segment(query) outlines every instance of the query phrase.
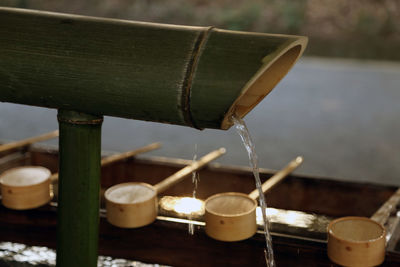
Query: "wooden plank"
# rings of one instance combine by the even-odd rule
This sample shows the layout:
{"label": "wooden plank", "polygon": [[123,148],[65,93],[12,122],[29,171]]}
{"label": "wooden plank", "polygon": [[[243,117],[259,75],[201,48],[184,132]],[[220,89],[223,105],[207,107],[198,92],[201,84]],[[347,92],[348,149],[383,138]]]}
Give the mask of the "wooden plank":
{"label": "wooden plank", "polygon": [[[291,175],[270,192],[267,197],[268,206],[288,210],[296,210],[336,217],[353,215],[370,217],[384,202],[390,198],[398,188],[394,186],[382,185],[358,182],[342,181],[331,178]],[[102,187],[107,188],[115,184],[130,181],[138,181],[155,184],[177,171],[186,165],[190,164],[191,160],[159,157],[144,157],[140,156],[124,162],[119,162],[102,168]],[[201,181],[197,189],[196,196],[201,199],[205,199],[213,194],[231,191],[248,193],[254,190],[254,179],[250,168],[239,166],[226,166],[211,163],[199,173]],[[49,168],[53,170],[57,164],[57,154],[49,153],[47,148],[42,150],[37,148],[31,151],[32,162]],[[180,196],[192,196],[193,183],[188,179],[167,190],[163,195]],[[273,175],[274,171],[261,168],[261,180],[264,181]]]}
{"label": "wooden plank", "polygon": [[[102,216],[100,227],[100,254],[158,263],[171,264],[175,266],[213,266],[213,262],[224,266],[236,266],[248,263],[263,266],[262,258],[263,238],[257,236],[242,243],[228,244],[210,239],[205,235],[201,225],[196,226],[196,236],[189,236],[187,224],[162,219],[145,228],[133,229],[120,229],[110,226]],[[355,183],[305,177],[295,175],[284,181],[268,194],[268,201],[300,210],[308,209],[313,212],[321,210],[343,216],[347,213],[355,213],[361,205],[360,201],[379,208],[398,188],[373,184]],[[57,225],[55,208],[50,206],[28,211],[15,211],[6,209],[0,205],[0,240],[19,242],[33,245],[56,246],[55,235]],[[273,239],[278,266],[331,266],[326,256],[324,237],[322,233],[312,234],[289,227],[278,221],[272,221]],[[113,183],[130,179],[140,181],[149,180],[156,183],[192,161],[188,160],[138,157],[103,168],[103,183]],[[198,189],[204,197],[212,191],[224,191],[229,190],[250,192],[254,183],[250,169],[246,167],[229,167],[211,164],[201,172],[201,183]],[[38,165],[53,166],[57,163],[57,153],[47,150],[33,149],[30,153],[30,159]],[[395,266],[400,263],[399,252],[388,251],[385,266]],[[171,195],[190,194],[193,186],[189,181],[186,185],[171,189]],[[311,205],[307,199],[320,198],[331,191],[338,197]],[[280,193],[295,188],[298,198],[289,199]],[[337,209],[335,202],[344,203],[350,200],[356,205]],[[273,172],[262,169],[262,176],[265,181]],[[234,252],[242,258],[236,261],[231,256]],[[279,194],[269,197],[279,188]],[[358,198],[351,198],[356,191]],[[144,243],[145,249],[138,244]],[[372,215],[376,208],[367,216]],[[368,213],[368,209],[361,212]],[[223,181],[223,187],[219,182]]]}
{"label": "wooden plank", "polygon": [[[220,242],[207,237],[202,226],[196,226],[195,235],[189,235],[187,224],[161,218],[151,225],[142,228],[132,229],[117,228],[109,224],[104,217],[100,219],[100,242],[99,253],[103,255],[137,260],[154,263],[167,264],[174,266],[265,266],[263,253],[264,243],[263,235],[259,234],[247,240],[238,242]],[[0,241],[7,241],[18,242],[30,245],[39,245],[55,248],[56,244],[55,235],[57,223],[55,207],[47,206],[32,211],[17,211],[9,210],[0,205]],[[276,261],[278,266],[333,266],[326,255],[326,242],[313,239],[303,239],[288,235],[272,234]],[[398,266],[400,259],[399,253],[387,252],[385,263],[381,266]]]}

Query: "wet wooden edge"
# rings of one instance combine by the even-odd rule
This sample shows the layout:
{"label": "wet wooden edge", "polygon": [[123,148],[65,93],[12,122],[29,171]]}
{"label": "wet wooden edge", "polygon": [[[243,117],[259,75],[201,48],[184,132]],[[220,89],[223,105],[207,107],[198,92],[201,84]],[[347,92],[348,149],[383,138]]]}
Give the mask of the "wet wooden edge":
{"label": "wet wooden edge", "polygon": [[[213,240],[207,237],[202,226],[197,224],[195,235],[190,237],[187,229],[188,223],[159,218],[154,224],[147,227],[136,229],[122,229],[116,228],[107,223],[104,218],[101,218],[100,253],[104,255],[168,264],[175,266],[212,266],[209,262],[229,266],[243,266],[243,264],[251,264],[257,266],[263,264],[262,249],[264,245],[262,234],[257,235],[250,239],[242,242],[226,243]],[[56,210],[54,207],[46,206],[36,210],[26,211],[12,211],[0,206],[0,240],[5,241],[12,241],[35,245],[41,245],[55,247]],[[288,234],[273,233],[273,240],[278,265],[299,263],[300,261],[308,266],[331,266],[326,256],[325,242],[321,239],[315,238],[306,238]],[[166,158],[135,158],[137,162],[160,162],[178,167],[192,161]],[[211,164],[210,169],[232,171],[230,172],[246,173],[250,170],[246,167],[228,167],[217,164]],[[398,252],[388,251],[384,266],[394,266],[400,263]],[[22,150],[21,157],[15,157],[22,161],[26,161],[28,156]],[[47,148],[42,151],[56,156],[57,152]],[[244,260],[228,258],[233,254],[245,259]],[[295,177],[301,179],[310,179],[305,177]],[[388,189],[392,187],[382,186]]]}

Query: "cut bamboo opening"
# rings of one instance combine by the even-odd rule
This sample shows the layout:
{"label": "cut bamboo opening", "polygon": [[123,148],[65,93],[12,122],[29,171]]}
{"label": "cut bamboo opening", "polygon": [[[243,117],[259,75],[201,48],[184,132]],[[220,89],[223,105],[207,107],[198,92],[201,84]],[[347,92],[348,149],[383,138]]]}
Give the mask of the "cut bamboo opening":
{"label": "cut bamboo opening", "polygon": [[270,55],[263,59],[264,64],[254,76],[246,85],[239,96],[232,105],[224,118],[221,129],[227,129],[232,126],[231,117],[234,114],[242,118],[254,108],[260,101],[264,99],[287,73],[299,58],[303,50],[302,45],[305,45],[303,40],[302,44],[296,44],[292,47],[289,47],[276,55],[274,59],[270,61]]}

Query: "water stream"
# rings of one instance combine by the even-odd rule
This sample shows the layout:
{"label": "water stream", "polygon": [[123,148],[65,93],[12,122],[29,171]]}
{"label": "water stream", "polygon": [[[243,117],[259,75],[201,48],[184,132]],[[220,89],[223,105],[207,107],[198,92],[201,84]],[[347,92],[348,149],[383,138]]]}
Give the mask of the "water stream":
{"label": "water stream", "polygon": [[[199,179],[199,175],[197,171],[193,171],[195,172],[192,172],[192,183],[194,184],[193,193],[192,195],[193,199],[196,199],[196,192],[198,184]],[[190,235],[194,235],[194,225],[192,221],[191,222],[192,216],[194,214],[190,213],[189,216],[189,218],[188,231]],[[195,147],[194,152],[193,161],[196,161],[197,159],[197,144],[195,144]]]}
{"label": "water stream", "polygon": [[246,125],[242,119],[235,115],[234,114],[231,118],[235,126],[236,130],[240,136],[247,151],[249,158],[250,166],[252,167],[255,180],[256,186],[259,192],[259,204],[261,208],[264,225],[264,229],[266,245],[266,249],[264,251],[266,262],[267,267],[274,267],[275,265],[271,237],[269,231],[269,225],[268,220],[266,214],[266,208],[267,208],[264,195],[262,191],[262,186],[259,175],[258,162],[257,154],[256,154],[254,142],[252,140]]}

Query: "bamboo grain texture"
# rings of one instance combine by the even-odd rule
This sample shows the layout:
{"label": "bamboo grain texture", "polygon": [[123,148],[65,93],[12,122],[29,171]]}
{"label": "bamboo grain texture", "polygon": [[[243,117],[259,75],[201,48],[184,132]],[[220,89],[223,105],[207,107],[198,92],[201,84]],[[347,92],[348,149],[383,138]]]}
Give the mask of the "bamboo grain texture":
{"label": "bamboo grain texture", "polygon": [[[170,25],[100,18],[48,12],[0,7],[0,58],[4,67],[0,67],[0,101],[60,109],[72,110],[97,115],[105,115],[142,120],[176,124],[199,128],[222,128],[222,123],[238,97],[251,80],[260,75],[259,70],[273,62],[284,53],[294,47],[301,48],[290,63],[281,68],[273,68],[280,74],[273,78],[275,84],[283,77],[303,51],[307,42],[305,37],[221,30],[213,27],[198,27]],[[262,98],[264,94],[254,90],[257,95]],[[251,96],[238,103],[248,102]],[[245,105],[251,109],[252,105]]]}

